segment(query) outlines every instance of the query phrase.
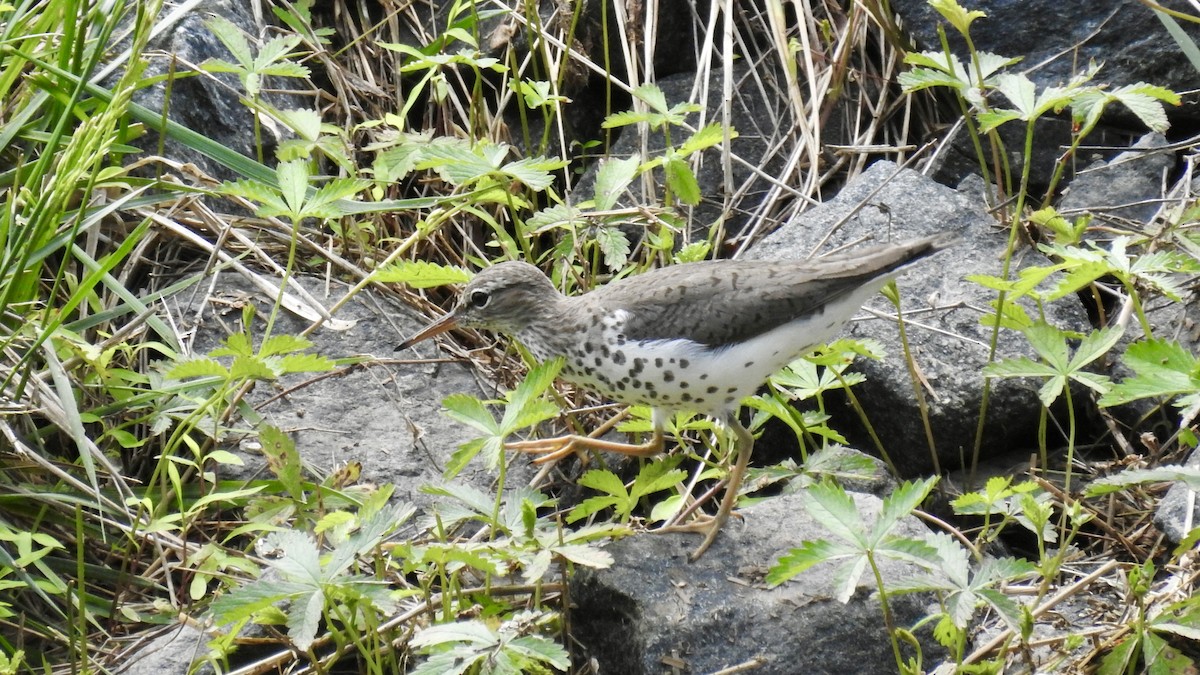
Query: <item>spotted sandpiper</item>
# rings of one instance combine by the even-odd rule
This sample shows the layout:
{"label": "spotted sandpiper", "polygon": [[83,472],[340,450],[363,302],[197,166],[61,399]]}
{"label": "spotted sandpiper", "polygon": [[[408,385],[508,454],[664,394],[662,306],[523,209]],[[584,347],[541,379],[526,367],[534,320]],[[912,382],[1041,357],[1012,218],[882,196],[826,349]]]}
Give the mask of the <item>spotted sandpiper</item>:
{"label": "spotted sandpiper", "polygon": [[458,326],[496,331],[515,337],[540,361],[564,356],[563,378],[623,403],[649,405],[653,410],[653,436],[646,444],[630,445],[577,435],[508,444],[511,449],[560,457],[580,449],[611,451],[634,456],[651,456],[663,450],[663,428],[670,412],[684,410],[710,415],[721,420],[736,436],[736,457],[717,515],[675,529],[706,532],[704,539],[690,557],[694,561],[708,549],[735,504],[755,439],[736,416],[741,399],[753,394],[773,373],[833,336],[870,296],[912,263],[953,243],[955,235],[942,234],[903,243],[877,246],[806,261],[756,261],[724,260],[679,264],[619,280],[577,297],[564,297],[538,268],[523,262],[504,262],[482,270],[469,282],[454,309],[401,344],[399,350]]}

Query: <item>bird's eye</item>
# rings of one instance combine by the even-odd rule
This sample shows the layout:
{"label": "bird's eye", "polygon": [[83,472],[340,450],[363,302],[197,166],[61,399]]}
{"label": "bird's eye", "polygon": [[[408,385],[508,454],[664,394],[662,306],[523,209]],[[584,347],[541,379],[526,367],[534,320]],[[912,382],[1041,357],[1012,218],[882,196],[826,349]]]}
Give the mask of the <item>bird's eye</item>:
{"label": "bird's eye", "polygon": [[489,293],[477,290],[472,293],[469,298],[469,302],[471,306],[477,309],[482,309],[489,303],[490,299]]}

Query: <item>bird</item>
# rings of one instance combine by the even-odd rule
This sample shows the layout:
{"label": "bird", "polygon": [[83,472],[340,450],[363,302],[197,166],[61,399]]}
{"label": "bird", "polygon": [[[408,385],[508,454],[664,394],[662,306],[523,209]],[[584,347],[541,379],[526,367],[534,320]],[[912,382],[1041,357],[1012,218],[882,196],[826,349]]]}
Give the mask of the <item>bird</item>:
{"label": "bird", "polygon": [[578,296],[564,296],[538,267],[521,261],[505,261],[480,270],[467,284],[454,308],[397,346],[398,351],[456,327],[482,329],[515,337],[539,362],[562,357],[561,378],[621,403],[651,407],[652,435],[646,443],[630,444],[577,435],[508,443],[510,449],[558,458],[579,450],[609,451],[646,458],[664,450],[664,428],[672,413],[683,410],[717,418],[734,436],[736,455],[717,514],[658,531],[691,531],[706,535],[689,557],[694,561],[706,552],[733,510],[755,441],[738,416],[741,400],[754,394],[770,376],[834,336],[874,293],[914,263],[955,243],[955,233],[943,233],[905,242],[877,245],[805,261],[724,259],[677,264],[622,278]]}

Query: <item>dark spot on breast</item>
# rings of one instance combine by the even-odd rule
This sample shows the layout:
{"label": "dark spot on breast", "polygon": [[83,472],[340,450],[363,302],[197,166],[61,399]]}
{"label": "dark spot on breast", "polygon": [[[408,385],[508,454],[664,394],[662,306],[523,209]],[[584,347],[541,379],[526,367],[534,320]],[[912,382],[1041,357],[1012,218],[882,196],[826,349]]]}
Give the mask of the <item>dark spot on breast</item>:
{"label": "dark spot on breast", "polygon": [[718,392],[719,391],[719,387],[715,386],[709,386],[706,390],[708,394],[714,394]]}
{"label": "dark spot on breast", "polygon": [[680,367],[685,369],[689,367],[690,363],[688,359],[680,359],[679,361],[679,365]]}
{"label": "dark spot on breast", "polygon": [[745,369],[746,368],[750,368],[754,365],[754,361],[749,361],[744,364]]}
{"label": "dark spot on breast", "polygon": [[664,362],[663,358],[660,357],[655,359],[655,366],[658,368],[662,368]]}
{"label": "dark spot on breast", "polygon": [[731,397],[726,397],[725,402],[726,405],[730,405],[734,403],[736,401],[735,397],[729,396]]}
{"label": "dark spot on breast", "polygon": [[709,374],[707,373],[702,373],[699,378],[701,380],[705,380],[708,378]]}
{"label": "dark spot on breast", "polygon": [[611,350],[609,348],[606,344],[602,344],[600,350],[600,354],[605,358],[609,358],[611,354]]}
{"label": "dark spot on breast", "polygon": [[691,401],[692,397],[689,393],[685,392],[680,395],[680,400],[684,402],[688,402]]}
{"label": "dark spot on breast", "polygon": [[727,391],[727,392],[732,394],[737,392],[738,388],[735,386],[733,387],[729,387]]}
{"label": "dark spot on breast", "polygon": [[611,354],[611,359],[614,364],[621,365],[626,362],[626,357],[623,351],[617,350]]}
{"label": "dark spot on breast", "polygon": [[674,372],[667,370],[662,372],[662,378],[663,382],[670,382],[674,381],[675,377]]}

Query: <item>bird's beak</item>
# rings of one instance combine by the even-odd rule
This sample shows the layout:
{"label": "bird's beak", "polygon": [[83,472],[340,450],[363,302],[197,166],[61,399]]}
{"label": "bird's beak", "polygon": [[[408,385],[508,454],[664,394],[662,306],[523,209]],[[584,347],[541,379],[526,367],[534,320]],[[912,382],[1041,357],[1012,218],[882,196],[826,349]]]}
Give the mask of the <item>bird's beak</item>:
{"label": "bird's beak", "polygon": [[457,320],[454,312],[452,311],[430,324],[406,340],[396,347],[396,351],[404,350],[422,341],[450,330],[457,325]]}

